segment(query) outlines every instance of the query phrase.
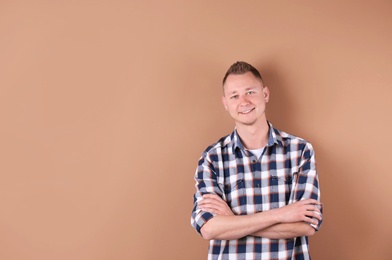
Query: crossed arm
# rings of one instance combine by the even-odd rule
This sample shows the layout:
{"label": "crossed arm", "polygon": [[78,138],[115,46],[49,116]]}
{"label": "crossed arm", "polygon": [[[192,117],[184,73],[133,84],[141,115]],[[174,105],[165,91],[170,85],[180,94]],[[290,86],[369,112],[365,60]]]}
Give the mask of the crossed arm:
{"label": "crossed arm", "polygon": [[274,239],[286,239],[301,236],[310,236],[314,234],[315,230],[310,224],[318,225],[318,220],[321,220],[321,213],[318,205],[320,204],[317,200],[311,199],[306,199],[275,209],[250,215],[242,215],[240,216],[234,215],[227,203],[217,195],[207,193],[199,203],[199,207],[204,210],[217,215],[202,226],[201,230],[202,236],[208,240],[214,239],[225,240],[238,239],[249,235]]}

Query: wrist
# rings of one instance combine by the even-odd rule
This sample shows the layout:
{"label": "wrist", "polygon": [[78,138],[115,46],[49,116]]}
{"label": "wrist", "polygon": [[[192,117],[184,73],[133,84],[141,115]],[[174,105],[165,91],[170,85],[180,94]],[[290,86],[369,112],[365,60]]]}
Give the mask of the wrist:
{"label": "wrist", "polygon": [[261,219],[267,220],[266,219],[270,220],[268,222],[272,225],[278,224],[283,222],[283,220],[279,211],[279,209],[272,209],[267,211],[261,212]]}

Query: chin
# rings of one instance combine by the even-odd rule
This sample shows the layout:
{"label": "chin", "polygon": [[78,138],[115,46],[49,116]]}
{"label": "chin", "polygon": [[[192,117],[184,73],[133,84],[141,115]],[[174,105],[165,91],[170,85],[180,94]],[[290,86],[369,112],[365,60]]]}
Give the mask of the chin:
{"label": "chin", "polygon": [[246,126],[250,126],[255,125],[256,121],[257,120],[252,120],[254,121],[238,121],[238,123]]}
{"label": "chin", "polygon": [[244,122],[246,123],[242,123],[247,126],[251,126],[255,125],[255,122]]}

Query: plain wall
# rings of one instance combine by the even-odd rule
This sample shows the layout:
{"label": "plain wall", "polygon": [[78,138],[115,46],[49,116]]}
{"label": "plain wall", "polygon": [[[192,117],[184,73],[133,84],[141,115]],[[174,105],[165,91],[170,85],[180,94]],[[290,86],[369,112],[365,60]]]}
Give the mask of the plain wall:
{"label": "plain wall", "polygon": [[196,234],[190,224],[194,187],[193,175],[200,155],[207,146],[232,131],[234,126],[220,102],[222,77],[230,65],[237,60],[245,60],[259,68],[271,92],[268,114],[270,121],[278,128],[307,139],[315,148],[325,212],[322,229],[310,240],[312,257],[317,260],[391,259],[390,238],[392,233],[391,214],[391,142],[392,30],[392,3],[388,1],[100,1],[3,1],[0,7],[0,260],[107,260],[206,259],[208,243]]}

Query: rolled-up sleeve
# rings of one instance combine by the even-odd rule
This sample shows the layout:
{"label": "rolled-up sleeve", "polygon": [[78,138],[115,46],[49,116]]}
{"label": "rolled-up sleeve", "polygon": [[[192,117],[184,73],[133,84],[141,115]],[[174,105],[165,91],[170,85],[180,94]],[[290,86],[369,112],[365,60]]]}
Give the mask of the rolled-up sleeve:
{"label": "rolled-up sleeve", "polygon": [[223,193],[221,188],[218,183],[218,177],[213,162],[214,156],[212,156],[205,151],[199,161],[198,166],[194,178],[196,183],[195,184],[196,191],[194,195],[194,206],[192,211],[191,222],[192,225],[199,234],[201,234],[201,229],[204,224],[216,215],[201,210],[198,205],[199,201],[202,200],[202,196],[206,194],[216,194],[222,196]]}
{"label": "rolled-up sleeve", "polygon": [[[316,167],[316,163],[314,149],[310,143],[306,143],[303,150],[300,158],[299,169],[297,177],[296,184],[294,187],[293,197],[292,200],[293,202],[309,198],[317,200],[320,202],[320,193],[318,176]],[[322,223],[322,220],[320,220],[317,225],[311,225],[317,231],[320,227]]]}

